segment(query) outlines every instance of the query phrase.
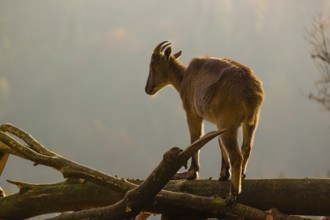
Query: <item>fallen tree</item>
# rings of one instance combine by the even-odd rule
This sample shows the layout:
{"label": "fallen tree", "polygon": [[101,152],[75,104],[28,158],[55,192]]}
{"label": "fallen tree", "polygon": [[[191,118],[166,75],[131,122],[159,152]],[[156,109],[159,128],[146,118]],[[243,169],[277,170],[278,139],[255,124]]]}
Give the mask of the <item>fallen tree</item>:
{"label": "fallen tree", "polygon": [[[330,181],[326,179],[285,179],[263,180],[243,180],[243,194],[239,197],[238,204],[227,207],[223,199],[228,191],[229,183],[209,180],[184,181],[186,180],[169,181],[181,166],[186,164],[188,158],[210,140],[222,132],[211,132],[185,149],[173,148],[164,154],[163,160],[145,181],[121,178],[100,172],[66,159],[46,149],[30,135],[22,130],[12,125],[5,124],[0,127],[0,148],[2,152],[13,154],[32,161],[36,164],[41,164],[52,167],[60,171],[67,180],[65,182],[45,185],[35,185],[14,181],[9,181],[20,188],[18,193],[0,199],[0,218],[5,219],[21,219],[48,213],[75,211],[74,213],[65,213],[53,219],[122,219],[136,216],[141,211],[146,211],[154,213],[161,213],[170,219],[187,218],[204,219],[208,217],[239,219],[302,219],[298,217],[285,215],[275,211],[263,211],[274,207],[286,214],[303,215],[330,215],[328,204],[330,204]],[[8,134],[14,135],[26,143],[22,144],[9,136]]]}
{"label": "fallen tree", "polygon": [[[9,181],[18,186],[20,192],[6,197],[1,200],[0,215],[10,217],[19,213],[21,218],[25,218],[47,213],[62,212],[73,210],[79,210],[96,207],[100,207],[115,203],[121,199],[125,194],[116,190],[97,185],[88,181],[84,183],[76,179],[69,179],[64,182],[44,185],[37,185],[13,181]],[[304,215],[330,215],[329,204],[330,200],[329,196],[330,181],[326,179],[260,179],[256,180],[245,180],[243,183],[244,190],[239,198],[238,202],[244,204],[263,210],[268,210],[273,207],[275,207],[282,212],[287,214]],[[228,191],[228,182],[219,182],[215,180],[182,181],[178,180],[172,180],[166,186],[164,190],[195,195],[202,197],[224,197]],[[149,203],[143,210],[155,213],[163,213],[171,215],[178,214],[191,213],[195,215],[203,215],[202,211],[184,208],[174,203],[164,202],[161,200],[155,200],[159,202]],[[125,179],[125,181],[130,181],[139,184],[143,182],[142,180],[135,180]],[[178,204],[183,200],[177,200]]]}

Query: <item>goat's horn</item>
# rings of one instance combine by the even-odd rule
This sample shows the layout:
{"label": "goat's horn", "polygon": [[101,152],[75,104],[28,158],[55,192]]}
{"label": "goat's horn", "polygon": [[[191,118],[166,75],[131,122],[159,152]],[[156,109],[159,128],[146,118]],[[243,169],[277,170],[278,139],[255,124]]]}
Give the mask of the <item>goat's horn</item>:
{"label": "goat's horn", "polygon": [[163,44],[167,43],[169,41],[164,41],[162,42],[156,46],[155,50],[154,48],[154,53],[160,53],[161,51],[161,47],[162,49]]}
{"label": "goat's horn", "polygon": [[171,44],[172,43],[166,43],[165,45],[161,46],[160,51],[163,52],[163,50]]}

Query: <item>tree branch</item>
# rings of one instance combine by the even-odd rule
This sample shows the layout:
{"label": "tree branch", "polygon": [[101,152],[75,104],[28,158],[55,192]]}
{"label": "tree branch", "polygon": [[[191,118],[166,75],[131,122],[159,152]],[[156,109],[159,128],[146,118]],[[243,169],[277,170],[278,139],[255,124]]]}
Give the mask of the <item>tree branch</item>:
{"label": "tree branch", "polygon": [[141,185],[134,189],[129,191],[125,194],[124,198],[115,204],[105,207],[82,211],[74,213],[63,214],[60,216],[53,218],[53,220],[58,220],[81,219],[86,218],[109,219],[122,219],[131,217],[137,215],[147,202],[151,201],[182,166],[187,163],[187,161],[193,154],[204,146],[210,140],[224,132],[225,131],[219,131],[215,132],[211,132],[196,141],[184,150],[184,151],[176,147],[172,148],[164,154],[163,159],[157,167]]}
{"label": "tree branch", "polygon": [[2,126],[1,125],[2,129],[11,128],[5,131],[15,134],[19,134],[18,137],[26,138],[28,139],[21,139],[29,146],[24,145],[2,132],[0,132],[0,151],[18,156],[23,158],[29,160],[33,161],[36,165],[40,164],[54,168],[62,173],[65,178],[73,177],[74,178],[83,178],[104,186],[109,187],[115,188],[120,191],[125,192],[129,190],[134,189],[137,185],[127,182],[123,181],[119,177],[111,176],[97,170],[92,169],[88,167],[74,162],[64,158],[59,155],[52,152],[41,145],[37,149],[36,151],[28,143],[38,143],[32,136],[23,134],[27,132],[25,132],[21,129],[9,124],[6,124]]}
{"label": "tree branch", "polygon": [[[86,217],[94,216],[98,219],[110,218],[111,219],[118,219],[135,215],[142,209],[162,210],[163,207],[173,206],[177,210],[189,210],[189,213],[199,213],[200,215],[217,217],[222,216],[239,216],[248,219],[266,219],[266,217],[271,215],[274,219],[293,219],[289,216],[280,216],[277,214],[269,214],[254,208],[239,204],[232,206],[226,206],[224,200],[217,197],[207,197],[178,192],[170,192],[162,189],[177,170],[186,163],[187,159],[207,142],[222,132],[211,132],[194,143],[183,151],[175,147],[165,154],[163,160],[150,176],[139,187],[135,184],[124,179],[108,175],[101,172],[73,162],[64,158],[59,155],[52,152],[45,148],[32,137],[22,130],[11,125],[6,124],[5,126],[1,126],[0,139],[0,150],[7,153],[11,153],[33,161],[37,164],[41,164],[53,167],[62,172],[64,177],[77,178],[83,178],[90,181],[100,186],[95,187],[112,191],[121,196],[125,194],[124,198],[117,202],[119,200],[108,200],[110,204],[117,203],[107,207],[88,210],[67,215],[63,215],[58,219],[72,219],[73,216]],[[33,198],[42,198],[42,201],[51,201],[51,198],[61,198],[54,196],[55,191],[49,191],[39,194],[33,194],[38,190],[34,185],[22,183],[12,182],[19,186],[20,190],[18,194],[12,196],[1,198],[0,217],[7,219],[23,218],[22,216],[17,217],[20,213],[16,210],[10,215],[6,215],[5,207],[12,207],[12,209],[22,206],[10,204],[11,199],[16,198],[16,203],[20,201],[18,198],[26,197],[24,201],[33,204]],[[4,131],[19,136],[28,146],[22,144],[7,135]],[[91,208],[99,205],[84,204],[80,207],[74,208],[70,205],[70,210],[81,210],[81,207]],[[204,181],[183,181],[198,184]],[[228,183],[220,183],[216,181],[216,185],[224,185],[228,186]],[[90,186],[86,184],[78,183],[79,187]],[[62,208],[64,203],[55,203],[53,206],[60,205]],[[62,195],[62,198],[71,199],[66,195]],[[63,211],[58,208],[49,208],[58,211]],[[33,208],[40,209],[40,205]],[[33,207],[28,206],[30,211]],[[90,196],[83,194],[88,198]],[[85,199],[80,202],[84,203]]]}
{"label": "tree branch", "polygon": [[79,180],[70,179],[63,182],[54,184],[40,185],[36,185],[18,182],[16,181],[9,181],[17,186],[21,190],[17,193],[0,199],[1,206],[0,207],[0,215],[2,219],[25,219],[43,214],[80,210],[85,209],[98,207],[107,205],[118,201],[123,197],[123,193],[100,186],[90,182],[81,183]]}
{"label": "tree branch", "polygon": [[305,34],[305,39],[310,45],[310,53],[313,60],[321,75],[320,79],[316,81],[317,92],[316,94],[312,93],[308,94],[308,98],[317,102],[323,105],[326,110],[330,111],[330,92],[329,94],[330,88],[330,56],[329,39],[327,36],[327,30],[329,22],[329,19],[320,15],[315,17],[310,29],[306,29]]}
{"label": "tree branch", "polygon": [[[16,219],[27,218],[41,214],[85,209],[89,208],[105,206],[109,204],[114,204],[123,198],[124,194],[114,190],[106,188],[90,182],[81,183],[79,180],[68,180],[62,183],[42,185],[37,185],[14,182],[22,188],[20,192],[4,198],[0,200],[0,217],[7,219],[13,219],[16,214]],[[328,196],[330,192],[330,179],[259,179],[257,180],[244,180],[243,183],[244,190],[239,198],[239,203],[246,204],[262,210],[267,210],[274,206],[285,214],[305,215],[330,215],[330,211],[328,207],[330,200]],[[191,215],[196,216],[213,217],[219,214],[215,214],[214,209],[210,215],[209,210],[214,208],[207,203],[198,204],[198,209],[194,208],[196,198],[205,202],[202,198],[210,199],[213,204],[218,201],[212,198],[219,198],[226,195],[229,186],[229,182],[220,182],[216,180],[180,181],[175,180],[168,183],[163,191],[154,198],[155,199],[141,210],[154,213],[162,213],[169,216]],[[134,184],[141,184],[143,180],[134,180]],[[42,200],[32,198],[37,198],[41,195],[50,195],[48,196],[43,196]],[[192,203],[188,200],[189,196],[192,198]],[[216,206],[215,210],[220,209]],[[127,178],[126,181],[132,181]],[[164,194],[162,192],[170,192]]]}

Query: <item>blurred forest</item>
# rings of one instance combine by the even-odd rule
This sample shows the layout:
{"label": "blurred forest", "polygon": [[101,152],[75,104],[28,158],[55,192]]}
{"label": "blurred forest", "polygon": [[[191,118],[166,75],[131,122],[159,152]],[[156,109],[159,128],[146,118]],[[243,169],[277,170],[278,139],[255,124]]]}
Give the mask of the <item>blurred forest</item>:
{"label": "blurred forest", "polygon": [[[309,54],[308,46],[303,36],[304,29],[310,25],[316,13],[330,15],[330,2],[325,0],[264,1],[260,0],[239,1],[235,0],[211,1],[154,1],[84,0],[56,1],[34,0],[27,1],[11,0],[0,0],[0,123],[10,122],[30,132],[46,146],[71,159],[109,173],[124,176],[143,178],[157,165],[165,150],[172,146],[186,146],[189,141],[189,135],[179,97],[172,88],[167,88],[155,97],[149,98],[144,92],[151,52],[157,43],[166,40],[173,42],[173,51],[183,50],[181,60],[186,64],[193,56],[208,55],[229,57],[251,67],[264,83],[266,97],[247,173],[248,178],[291,177],[325,177],[329,170],[330,115],[319,106],[305,98],[306,94],[315,91],[314,82],[319,76]],[[0,185],[8,192],[16,191],[15,187],[5,183],[6,178],[38,183],[62,180],[61,176],[43,167],[32,167],[32,163],[11,156],[0,181]],[[201,156],[201,177],[218,177],[220,166],[220,153],[216,140],[203,149]],[[214,130],[213,126],[206,123],[206,130]]]}

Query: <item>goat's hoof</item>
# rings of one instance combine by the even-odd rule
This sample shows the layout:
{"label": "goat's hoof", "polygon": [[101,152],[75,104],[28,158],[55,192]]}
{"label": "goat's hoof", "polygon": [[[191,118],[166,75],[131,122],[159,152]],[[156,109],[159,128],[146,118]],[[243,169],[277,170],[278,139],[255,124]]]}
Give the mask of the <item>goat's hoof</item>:
{"label": "goat's hoof", "polygon": [[221,181],[227,181],[228,180],[230,176],[229,175],[223,176],[221,175],[218,180]]}
{"label": "goat's hoof", "polygon": [[225,200],[225,204],[228,206],[230,206],[236,203],[237,201],[237,195],[229,194]]}
{"label": "goat's hoof", "polygon": [[172,178],[172,180],[183,180],[187,178],[187,172],[182,172],[180,173],[176,173]]}
{"label": "goat's hoof", "polygon": [[0,198],[7,196],[6,195],[3,189],[0,187]]}
{"label": "goat's hoof", "polygon": [[189,170],[187,173],[186,179],[189,180],[194,180],[199,178],[199,174],[198,171],[195,171]]}
{"label": "goat's hoof", "polygon": [[194,180],[198,179],[198,174],[193,174],[195,175],[187,175],[186,179],[189,180]]}

